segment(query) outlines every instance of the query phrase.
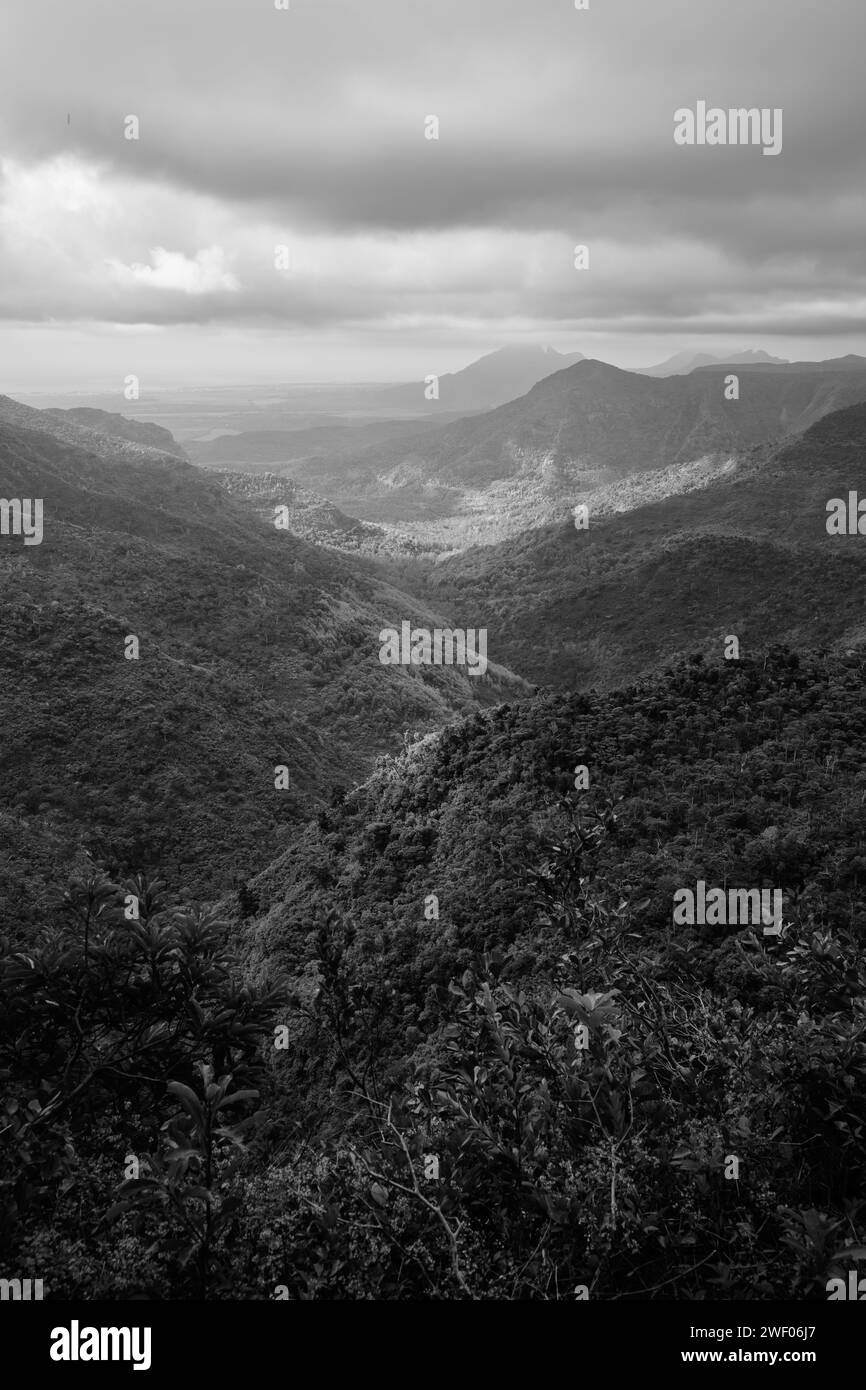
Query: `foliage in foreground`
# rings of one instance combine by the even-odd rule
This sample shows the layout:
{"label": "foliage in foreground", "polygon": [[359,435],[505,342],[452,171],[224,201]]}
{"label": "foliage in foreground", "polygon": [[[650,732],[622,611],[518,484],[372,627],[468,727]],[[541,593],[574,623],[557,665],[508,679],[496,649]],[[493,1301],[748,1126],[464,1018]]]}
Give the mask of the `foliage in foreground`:
{"label": "foliage in foreground", "polygon": [[[208,913],[168,906],[158,885],[110,883],[99,875],[73,885],[37,942],[9,942],[0,960],[0,1060],[6,1097],[0,1135],[0,1188],[6,1273],[45,1278],[49,1296],[370,1299],[753,1298],[826,1298],[826,1280],[854,1265],[866,1238],[864,1150],[866,1115],[866,968],[863,961],[861,780],[863,681],[855,666],[786,661],[727,674],[693,668],[599,707],[545,702],[469,722],[372,783],[366,800],[334,805],[317,829],[333,868],[311,892],[301,844],[293,872],[306,897],[294,917],[273,896],[273,875],[254,882],[264,915],[234,931]],[[711,881],[727,848],[731,875],[785,886],[785,932],[773,939],[750,927],[669,929],[662,912],[663,887],[702,868]],[[402,917],[403,884],[419,903],[437,845],[448,865],[476,865],[475,918],[413,923]],[[524,834],[482,859],[469,820],[475,777],[491,791],[482,815],[493,836],[506,834],[515,786],[525,798]],[[604,789],[578,795],[562,783],[590,727],[609,773]],[[728,759],[751,762],[753,801],[707,816],[707,798],[722,796]],[[718,774],[689,801],[667,789],[671,769],[697,767],[692,742]],[[654,801],[642,793],[642,729],[657,751]],[[802,807],[822,805],[821,838],[802,834]],[[142,904],[137,923],[123,914],[130,893]],[[526,769],[542,779],[531,799]]]}

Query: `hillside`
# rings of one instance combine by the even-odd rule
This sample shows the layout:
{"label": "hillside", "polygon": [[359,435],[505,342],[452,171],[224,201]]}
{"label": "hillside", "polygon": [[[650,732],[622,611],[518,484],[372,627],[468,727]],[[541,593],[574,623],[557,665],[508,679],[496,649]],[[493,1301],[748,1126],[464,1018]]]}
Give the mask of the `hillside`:
{"label": "hillside", "polygon": [[61,424],[66,421],[114,439],[121,439],[148,447],[184,459],[186,455],[169,430],[150,422],[129,419],[120,414],[87,407],[77,407],[70,409],[49,409],[43,412],[44,417],[54,418]]}
{"label": "hillside", "polygon": [[433,427],[435,422],[417,418],[398,420],[359,421],[354,423],[310,425],[289,429],[246,430],[186,444],[187,454],[194,462],[206,467],[236,466],[250,472],[279,465],[287,468],[303,466],[314,471],[318,460],[351,456],[363,449],[389,443],[398,438],[413,437]]}
{"label": "hillside", "polygon": [[573,505],[624,479],[707,458],[724,461],[753,446],[802,432],[825,414],[866,399],[866,372],[861,358],[848,367],[804,365],[739,367],[740,399],[724,399],[725,368],[702,368],[687,375],[656,379],[587,359],[547,378],[522,397],[498,409],[449,424],[412,439],[399,440],[318,466],[314,474],[299,466],[292,475],[363,520],[387,520],[453,548],[494,542],[565,515]]}
{"label": "hillside", "polygon": [[[589,826],[598,810],[601,829],[587,836],[584,852],[593,883],[639,912],[644,939],[668,937],[673,887],[694,881],[742,883],[770,879],[790,896],[791,936],[801,928],[794,902],[824,928],[866,934],[862,888],[866,829],[860,810],[866,779],[859,752],[866,729],[866,655],[798,654],[775,644],[757,660],[706,663],[699,654],[616,692],[543,695],[472,715],[384,762],[373,776],[305,828],[288,850],[254,880],[262,915],[245,930],[251,970],[298,972],[315,943],[311,928],[333,919],[356,924],[351,956],[362,979],[364,954],[374,955],[378,976],[389,976],[407,1020],[430,986],[467,967],[484,951],[514,949],[510,973],[533,978],[550,946],[569,948],[590,934],[590,923],[533,918],[536,890],[576,882],[572,860],[548,841],[567,834],[573,811]],[[696,929],[691,935],[722,959],[733,944],[724,930]],[[440,920],[426,922],[423,902],[431,892],[438,896]],[[590,790],[574,794],[574,767],[587,766]],[[673,949],[689,951],[686,931]]]}
{"label": "hillside", "polygon": [[[866,579],[866,549],[862,536],[828,536],[826,502],[866,484],[866,405],[828,414],[800,438],[770,449],[756,449],[719,470],[690,479],[690,489],[645,499],[635,479],[633,504],[626,512],[612,511],[623,504],[621,488],[601,495],[609,504],[608,515],[590,514],[589,530],[576,530],[573,520],[530,532],[498,546],[472,550],[430,568],[418,591],[454,608],[464,622],[485,620],[505,660],[534,681],[562,688],[613,687],[657,668],[677,654],[698,648],[710,658],[721,654],[725,635],[738,635],[744,655],[779,639],[796,646],[860,646],[866,637],[862,600]],[[401,569],[402,582],[410,583],[409,569]],[[649,494],[656,475],[645,475]]]}
{"label": "hillside", "polygon": [[[845,1200],[862,1190],[862,1023],[866,780],[860,754],[866,734],[865,656],[834,660],[774,648],[762,662],[677,666],[655,679],[607,696],[558,695],[473,716],[376,775],[255,882],[265,912],[248,936],[254,978],[287,979],[295,990],[290,1050],[276,1055],[295,1148],[320,1129],[320,1149],[333,1154],[350,1142],[374,1170],[403,1178],[376,1101],[390,1094],[412,1152],[439,1155],[446,1214],[468,1230],[458,1245],[474,1290],[555,1298],[555,1281],[587,1283],[593,1297],[822,1298],[832,1252],[864,1233],[861,1215],[848,1224]],[[778,942],[747,926],[670,928],[673,894],[698,880],[721,885],[773,885],[784,894],[784,932]],[[352,1171],[331,1159],[330,1199],[345,1212]],[[385,1230],[400,1229],[394,1190],[386,1180]],[[810,1209],[818,1207],[829,1243],[808,1239]],[[588,766],[590,790],[575,795],[572,774],[577,763]],[[724,1182],[725,1155],[739,1155],[740,1182]],[[587,1023],[590,1052],[581,1058],[572,1029]],[[619,1200],[611,1211],[612,1172]],[[438,918],[425,909],[435,893]]]}
{"label": "hillside", "polygon": [[0,425],[16,429],[37,430],[58,440],[85,449],[103,459],[133,463],[166,455],[185,459],[184,451],[167,429],[106,411],[86,408],[39,410],[0,394]]}
{"label": "hillside", "polygon": [[271,522],[277,505],[287,508],[289,528],[293,534],[319,546],[323,546],[357,557],[383,558],[418,557],[437,553],[439,547],[405,535],[395,527],[364,522],[346,514],[332,503],[291,479],[272,472],[241,472],[213,469],[210,475],[232,498],[248,505],[264,520]]}
{"label": "hillside", "polygon": [[[403,730],[436,728],[458,713],[526,687],[497,666],[493,648],[487,675],[473,679],[460,668],[385,668],[378,662],[379,630],[409,620],[428,627],[450,624],[369,572],[274,527],[191,465],[150,449],[100,436],[99,455],[53,434],[0,424],[0,496],[44,498],[44,540],[28,547],[15,535],[0,538],[3,623],[0,632],[0,715],[4,728],[0,806],[7,849],[0,898],[11,917],[26,900],[33,915],[33,881],[42,884],[87,850],[120,872],[134,863],[211,895],[274,856],[288,825],[306,818],[336,784],[349,785],[367,773],[376,756],[398,746]],[[289,788],[274,789],[276,765],[289,767]],[[125,638],[139,638],[140,659],[125,660]],[[51,418],[52,427],[77,436],[78,427]]]}
{"label": "hillside", "polygon": [[[827,1279],[844,1275],[863,1244],[864,942],[866,663],[772,648],[761,661],[706,665],[697,658],[612,695],[555,694],[476,713],[410,748],[316,818],[250,886],[248,922],[226,925],[152,885],[137,884],[142,922],[123,920],[123,886],[92,875],[70,883],[65,912],[47,911],[25,954],[0,950],[0,1071],[11,1077],[0,1154],[5,1246],[16,1268],[47,1270],[52,1297],[599,1300],[826,1300]],[[782,893],[781,934],[770,937],[753,924],[673,926],[674,895],[699,883]],[[133,1153],[148,1181],[123,1181],[116,1155]],[[586,766],[589,787],[574,791],[575,766]]]}

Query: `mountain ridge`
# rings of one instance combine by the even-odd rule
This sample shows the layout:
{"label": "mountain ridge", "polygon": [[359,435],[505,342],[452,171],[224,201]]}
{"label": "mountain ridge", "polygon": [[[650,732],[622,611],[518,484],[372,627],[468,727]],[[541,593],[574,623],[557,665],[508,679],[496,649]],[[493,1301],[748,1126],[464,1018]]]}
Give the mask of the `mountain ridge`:
{"label": "mountain ridge", "polygon": [[510,344],[486,354],[456,372],[443,374],[437,377],[438,397],[428,398],[425,382],[402,384],[379,392],[379,398],[383,404],[427,411],[434,414],[443,411],[471,412],[490,409],[523,394],[546,376],[584,359],[581,353],[561,353],[549,346]]}
{"label": "mountain ridge", "polygon": [[574,520],[550,524],[490,547],[473,549],[429,567],[418,591],[437,596],[468,618],[482,613],[500,641],[507,661],[539,684],[583,688],[595,683],[607,689],[650,673],[667,657],[689,651],[719,652],[724,636],[733,632],[750,651],[775,638],[802,646],[853,647],[862,644],[861,596],[866,582],[866,548],[861,536],[828,536],[826,503],[861,483],[866,449],[866,402],[824,416],[802,434],[774,446],[757,446],[722,469],[711,469],[688,490],[647,498],[637,489],[634,508],[589,517],[588,530],[576,530]]}
{"label": "mountain ridge", "polygon": [[54,408],[41,410],[26,405],[10,397],[0,394],[0,424],[50,435],[62,442],[78,445],[105,460],[120,459],[133,463],[144,459],[167,456],[186,461],[186,454],[170,432],[162,427],[129,419],[119,414],[83,407],[64,410]]}
{"label": "mountain ridge", "polygon": [[760,349],[756,350],[749,349],[728,355],[722,355],[684,350],[661,362],[650,367],[634,369],[641,374],[652,376],[664,376],[686,374],[700,367],[707,366],[734,365],[787,365],[787,359],[775,357]]}
{"label": "mountain ridge", "polygon": [[379,444],[332,462],[317,460],[314,468],[301,465],[285,470],[361,520],[386,520],[453,548],[499,540],[556,518],[602,489],[640,475],[714,456],[727,458],[756,445],[801,432],[823,415],[866,399],[866,358],[820,370],[794,365],[739,368],[739,399],[727,399],[724,367],[703,368],[683,377],[653,378],[592,359],[585,359],[538,382],[526,395],[493,410],[443,425],[432,431]]}

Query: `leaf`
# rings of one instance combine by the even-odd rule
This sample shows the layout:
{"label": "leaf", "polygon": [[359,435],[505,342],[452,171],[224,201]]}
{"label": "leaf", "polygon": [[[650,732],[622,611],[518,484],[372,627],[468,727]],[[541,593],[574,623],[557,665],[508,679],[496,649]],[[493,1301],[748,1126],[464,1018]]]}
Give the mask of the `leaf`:
{"label": "leaf", "polygon": [[183,1083],[176,1081],[171,1081],[167,1088],[170,1093],[176,1096],[195,1123],[201,1130],[205,1129],[204,1115],[199,1101],[194,1092]]}
{"label": "leaf", "polygon": [[240,1148],[246,1147],[243,1137],[236,1127],[222,1126],[214,1130],[215,1136],[222,1138]]}
{"label": "leaf", "polygon": [[212,1206],[215,1200],[214,1195],[210,1190],[203,1186],[199,1185],[191,1185],[183,1189],[184,1197],[203,1201]]}
{"label": "leaf", "polygon": [[220,1100],[214,1110],[218,1110],[224,1106],[235,1104],[251,1099],[256,1099],[260,1094],[258,1090],[250,1089],[236,1092]]}
{"label": "leaf", "polygon": [[136,1179],[127,1179],[123,1182],[118,1190],[121,1197],[142,1194],[146,1192],[163,1189],[163,1185],[161,1181],[151,1178],[140,1177]]}
{"label": "leaf", "polygon": [[191,1147],[176,1147],[171,1149],[167,1157],[168,1164],[173,1164],[177,1162],[194,1158],[201,1160],[201,1153],[197,1148]]}

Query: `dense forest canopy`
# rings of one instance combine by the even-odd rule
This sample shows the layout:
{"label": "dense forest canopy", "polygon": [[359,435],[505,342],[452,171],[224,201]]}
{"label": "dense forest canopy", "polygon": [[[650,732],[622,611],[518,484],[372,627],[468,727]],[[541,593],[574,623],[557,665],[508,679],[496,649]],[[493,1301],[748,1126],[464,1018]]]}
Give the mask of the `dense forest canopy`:
{"label": "dense forest canopy", "polygon": [[[844,1251],[863,1241],[864,1029],[864,659],[771,648],[761,659],[708,665],[699,657],[616,693],[553,694],[491,709],[417,742],[324,810],[218,919],[138,879],[114,884],[97,872],[72,883],[28,940],[7,940],[2,961],[3,1239],[21,1270],[50,1270],[54,1296],[318,1298],[824,1298],[827,1279],[850,1266]],[[673,894],[697,882],[782,889],[785,927],[777,938],[751,927],[672,927]]]}

